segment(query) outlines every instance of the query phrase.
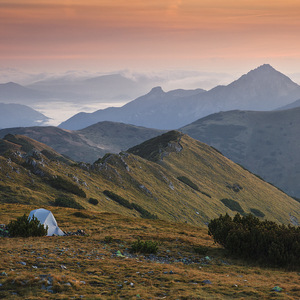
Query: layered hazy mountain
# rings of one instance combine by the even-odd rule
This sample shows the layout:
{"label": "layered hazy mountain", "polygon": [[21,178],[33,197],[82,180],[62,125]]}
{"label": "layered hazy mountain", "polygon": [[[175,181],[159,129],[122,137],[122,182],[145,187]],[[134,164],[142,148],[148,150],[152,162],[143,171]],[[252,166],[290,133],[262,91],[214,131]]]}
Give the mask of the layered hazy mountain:
{"label": "layered hazy mountain", "polygon": [[120,122],[153,128],[162,129],[175,129],[190,123],[200,118],[216,112],[236,109],[264,111],[265,110],[273,110],[293,102],[300,98],[300,86],[295,83],[285,75],[277,71],[269,65],[263,65],[251,71],[237,80],[226,86],[218,86],[208,91],[198,89],[192,90],[180,90],[165,92],[159,87],[154,88],[147,94],[118,108],[109,108],[96,111],[93,113],[80,113],[75,115],[66,121],[61,123],[59,127],[67,129],[80,129],[100,121],[109,121]]}
{"label": "layered hazy mountain", "polygon": [[91,101],[96,100],[100,101],[104,100],[106,101],[111,99],[120,100],[130,100],[139,95],[142,94],[154,84],[158,81],[136,81],[125,77],[120,74],[111,74],[109,75],[105,75],[84,79],[75,79],[71,80],[67,78],[61,78],[49,80],[44,80],[28,85],[32,89],[45,92],[55,92],[60,95],[62,99],[66,98],[72,100],[88,99]]}
{"label": "layered hazy mountain", "polygon": [[43,125],[50,119],[38,111],[37,111],[27,106],[19,104],[8,104],[0,103],[0,128],[18,127],[39,126]]}
{"label": "layered hazy mountain", "polygon": [[298,100],[296,100],[296,101],[282,107],[277,108],[276,110],[283,110],[290,109],[298,107],[300,107],[300,99]]}
{"label": "layered hazy mountain", "polygon": [[299,138],[300,128],[300,107],[292,109],[266,112],[244,111],[238,110],[216,113],[196,121],[179,130],[198,140],[208,144],[220,150],[225,156],[249,169],[253,173],[258,174],[267,181],[274,184],[292,196],[300,197],[300,188],[299,184],[300,178],[300,142]]}
{"label": "layered hazy mountain", "polygon": [[[183,121],[179,118],[178,120],[178,110],[182,111],[188,103],[186,103],[186,99],[193,95],[203,93],[206,91],[200,89],[190,90],[175,90],[165,93],[160,86],[152,89],[149,93],[136,99],[126,104],[122,108],[113,107],[107,108],[103,110],[99,110],[93,113],[79,113],[59,125],[60,128],[75,130],[83,128],[93,124],[97,122],[106,120],[115,122],[119,122],[152,128],[161,129],[168,129],[177,128]],[[186,124],[184,120],[182,124]]]}
{"label": "layered hazy mountain", "polygon": [[18,104],[29,104],[41,101],[48,100],[53,96],[51,93],[47,92],[39,91],[29,88],[23,86],[13,82],[7,82],[9,83],[0,84],[0,101],[7,104],[17,103]]}

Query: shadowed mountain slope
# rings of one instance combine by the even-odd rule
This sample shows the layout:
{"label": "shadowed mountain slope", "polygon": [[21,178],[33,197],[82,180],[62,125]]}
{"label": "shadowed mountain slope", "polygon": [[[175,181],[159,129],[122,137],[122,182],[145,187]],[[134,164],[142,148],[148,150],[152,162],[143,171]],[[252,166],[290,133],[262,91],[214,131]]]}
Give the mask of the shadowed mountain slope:
{"label": "shadowed mountain slope", "polygon": [[59,125],[59,127],[67,129],[77,130],[85,127],[100,121],[108,121],[119,122],[152,128],[163,129],[173,129],[179,127],[179,125],[187,124],[183,120],[183,124],[179,115],[178,117],[178,111],[182,110],[185,105],[189,105],[184,100],[194,94],[201,94],[206,92],[200,89],[192,90],[176,90],[165,93],[160,87],[154,87],[149,93],[130,102],[121,107],[112,107],[90,113],[79,113]]}
{"label": "shadowed mountain slope", "polygon": [[24,135],[43,143],[49,146],[58,152],[69,157],[75,161],[82,161],[91,163],[104,155],[108,152],[114,153],[118,153],[144,141],[165,132],[160,130],[141,127],[119,123],[107,122],[101,122],[88,127],[79,131],[70,131],[51,126],[45,127],[27,127],[9,128],[0,130],[0,138],[3,138],[7,133]]}
{"label": "shadowed mountain slope", "polygon": [[100,121],[109,121],[120,122],[153,128],[162,129],[176,129],[203,117],[216,112],[236,109],[247,110],[256,110],[261,111],[268,110],[272,110],[290,103],[300,98],[300,86],[295,83],[285,75],[277,71],[269,65],[262,65],[239,78],[239,79],[226,86],[218,86],[208,91],[199,90],[185,91],[184,90],[165,92],[159,87],[154,88],[147,94],[132,101],[121,107],[108,108],[103,110],[99,110],[93,113],[79,113],[59,125],[59,127],[67,129],[79,129]]}
{"label": "shadowed mountain slope", "polygon": [[21,126],[25,127],[28,126],[36,126],[45,124],[49,119],[48,117],[37,111],[27,106],[19,104],[8,104],[0,103],[0,128],[20,127]]}
{"label": "shadowed mountain slope", "polygon": [[300,145],[299,137],[300,127],[300,107],[288,110],[267,112],[243,111],[233,111],[217,113],[198,120],[180,129],[183,132],[198,140],[206,143],[218,149],[227,157],[235,162],[244,166],[252,172],[261,176],[266,180],[274,184],[286,192],[290,195],[300,197],[300,189],[299,185],[300,177],[300,155],[299,151]]}
{"label": "shadowed mountain slope", "polygon": [[[127,152],[109,155],[92,165],[82,163],[77,165],[69,165],[49,159],[42,154],[36,154],[29,158],[16,157],[13,153],[0,157],[1,174],[0,195],[1,202],[20,202],[24,204],[52,205],[57,197],[66,197],[71,198],[87,209],[120,213],[124,215],[139,216],[143,217],[143,210],[162,219],[201,225],[226,212],[232,215],[239,211],[243,214],[252,212],[268,219],[287,224],[297,221],[300,216],[300,203],[289,197],[273,186],[263,181],[234,163],[209,146],[176,131],[172,131],[149,141],[155,162]],[[67,182],[69,187],[78,186],[85,194],[77,195],[72,189],[58,188],[51,184],[51,179],[59,175],[60,181]],[[117,201],[111,196],[102,192],[110,191],[129,202]],[[144,157],[145,144],[140,148],[136,147],[128,151],[134,153],[138,152]],[[91,197],[98,200],[99,204],[95,206],[87,201]],[[132,202],[134,207],[127,205]]]}
{"label": "shadowed mountain slope", "polygon": [[300,99],[298,100],[296,100],[296,101],[289,104],[276,109],[277,110],[283,110],[290,109],[298,107],[300,107]]}

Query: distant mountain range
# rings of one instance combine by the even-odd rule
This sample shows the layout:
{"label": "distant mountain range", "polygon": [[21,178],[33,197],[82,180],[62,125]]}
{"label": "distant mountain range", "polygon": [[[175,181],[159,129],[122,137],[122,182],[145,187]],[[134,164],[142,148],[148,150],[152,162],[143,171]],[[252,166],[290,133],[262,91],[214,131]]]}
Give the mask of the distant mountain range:
{"label": "distant mountain range", "polygon": [[300,106],[289,110],[285,110],[266,112],[244,111],[237,110],[217,113],[207,116],[179,129],[181,131],[198,140],[208,144],[218,149],[227,157],[237,163],[241,164],[252,172],[259,175],[269,182],[274,184],[286,192],[290,195],[300,197],[300,142],[299,138],[300,128]]}
{"label": "distant mountain range", "polygon": [[87,79],[78,78],[70,79],[64,77],[56,79],[47,79],[30,84],[26,86],[11,82],[0,84],[0,102],[7,103],[16,103],[28,105],[34,103],[47,101],[58,102],[86,103],[89,102],[106,102],[111,101],[112,103],[119,102],[123,102],[125,103],[145,93],[154,86],[165,82],[160,78],[139,78],[139,80],[130,79],[120,74],[113,74],[94,77]]}
{"label": "distant mountain range", "polygon": [[[217,113],[207,116],[179,129],[193,138],[219,149],[225,156],[279,187],[291,196],[300,197],[299,183],[300,179],[300,158],[299,153],[300,107],[288,110],[263,112],[237,110]],[[108,122],[100,122],[75,132],[55,127],[42,127],[10,128],[0,130],[0,139],[9,133],[25,135],[45,144],[76,161],[93,162],[107,153],[118,153],[163,133],[164,131],[120,123]]]}
{"label": "distant mountain range", "polygon": [[[118,122],[151,128],[162,129],[173,129],[179,127],[178,124],[182,124],[180,118],[178,120],[177,111],[180,106],[182,111],[187,103],[185,102],[187,98],[193,95],[203,93],[206,91],[200,89],[192,90],[175,90],[165,93],[160,86],[152,89],[149,93],[126,104],[122,108],[113,107],[107,108],[103,110],[99,110],[93,113],[79,113],[59,125],[60,128],[75,130],[83,128],[96,123],[96,122],[108,120],[109,121]],[[182,125],[187,123],[184,122]]]}
{"label": "distant mountain range", "polygon": [[54,91],[62,97],[67,97],[69,98],[74,97],[77,99],[83,98],[91,100],[106,101],[111,99],[130,100],[142,94],[152,86],[158,83],[158,80],[138,80],[138,81],[124,77],[120,74],[112,74],[108,75],[105,75],[94,77],[87,79],[81,79],[67,80],[63,78],[50,80],[44,80],[26,86],[32,89],[40,91],[53,93]]}
{"label": "distant mountain range", "polygon": [[80,129],[101,121],[109,121],[120,122],[159,129],[175,129],[188,124],[210,114],[221,111],[226,111],[235,109],[260,111],[271,110],[290,104],[300,98],[300,86],[295,83],[286,76],[279,72],[269,65],[263,65],[251,71],[237,80],[226,86],[218,86],[208,91],[200,90],[193,90],[189,91],[179,90],[166,93],[159,87],[154,88],[147,94],[118,108],[109,108],[96,111],[92,113],[79,113],[59,125],[60,128],[75,130]]}
{"label": "distant mountain range", "polygon": [[50,93],[48,92],[39,91],[25,87],[21,85],[11,82],[9,82],[4,84],[0,84],[0,102],[2,102],[8,104],[16,103],[21,104],[27,105],[33,103],[50,99],[50,98],[54,96]]}
{"label": "distant mountain range", "polygon": [[39,112],[27,106],[19,104],[8,104],[0,103],[0,128],[22,127],[37,126],[41,126],[45,124],[49,119],[49,118]]}

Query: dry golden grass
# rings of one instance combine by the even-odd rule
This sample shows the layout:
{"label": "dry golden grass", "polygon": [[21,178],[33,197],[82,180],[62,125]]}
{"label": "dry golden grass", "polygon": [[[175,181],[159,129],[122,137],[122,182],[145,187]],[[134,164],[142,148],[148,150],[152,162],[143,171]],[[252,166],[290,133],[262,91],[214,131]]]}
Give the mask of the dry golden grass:
{"label": "dry golden grass", "polygon": [[[45,207],[52,211],[61,229],[68,231],[84,230],[89,235],[82,237],[75,236],[31,238],[0,238],[0,273],[5,272],[8,276],[0,276],[0,299],[82,299],[150,299],[300,299],[300,275],[296,272],[258,266],[254,264],[226,257],[224,251],[213,243],[212,238],[207,235],[207,229],[180,223],[175,223],[159,220],[144,220],[111,213],[103,213],[88,211],[83,212],[90,218],[78,218],[73,215],[76,210],[50,207]],[[144,240],[153,240],[160,242],[159,251],[153,262],[142,254],[134,255],[129,252],[130,245],[139,237]],[[10,204],[0,204],[0,223],[6,223],[36,208],[32,206]],[[195,246],[207,246],[209,260],[193,251]],[[279,293],[271,291],[276,285],[284,289]],[[109,244],[104,241],[108,235],[114,239]],[[116,257],[116,250],[120,250],[125,257]],[[210,280],[212,284],[204,284],[203,280]],[[26,265],[19,263],[24,261]]]}

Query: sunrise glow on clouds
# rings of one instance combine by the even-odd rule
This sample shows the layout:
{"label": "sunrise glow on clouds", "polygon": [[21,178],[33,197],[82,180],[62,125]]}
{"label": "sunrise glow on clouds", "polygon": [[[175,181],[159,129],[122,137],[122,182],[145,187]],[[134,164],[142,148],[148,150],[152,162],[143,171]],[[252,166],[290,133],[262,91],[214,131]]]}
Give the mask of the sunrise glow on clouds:
{"label": "sunrise glow on clouds", "polygon": [[244,71],[264,63],[271,63],[285,72],[297,72],[300,68],[300,2],[296,0],[283,1],[255,0],[241,0],[237,1],[209,0],[200,1],[190,0],[154,0],[150,1],[140,0],[67,0],[63,1],[49,0],[42,1],[18,0],[6,0],[0,2],[0,67],[13,67],[43,69],[99,69],[108,70],[125,68],[138,69],[196,69],[218,71],[226,71],[229,67],[237,71],[240,67]]}

